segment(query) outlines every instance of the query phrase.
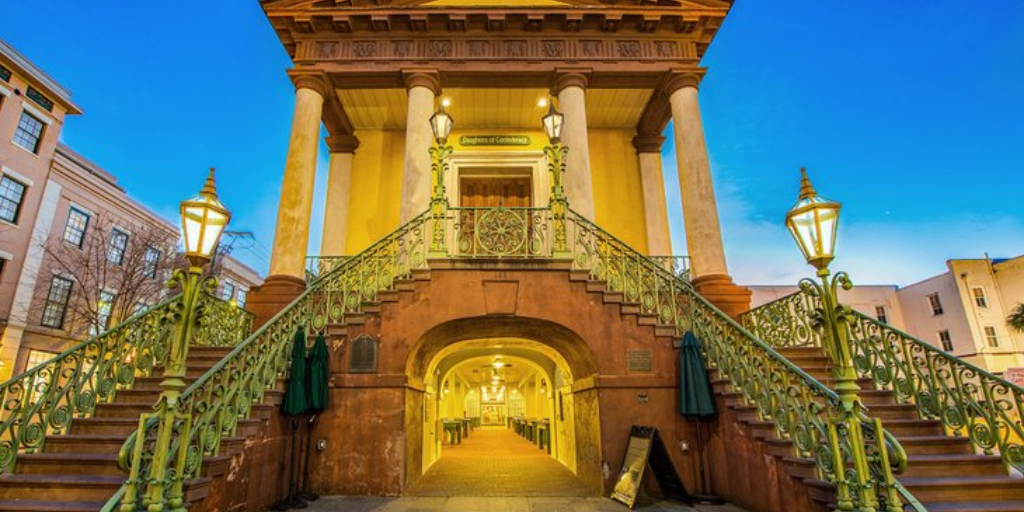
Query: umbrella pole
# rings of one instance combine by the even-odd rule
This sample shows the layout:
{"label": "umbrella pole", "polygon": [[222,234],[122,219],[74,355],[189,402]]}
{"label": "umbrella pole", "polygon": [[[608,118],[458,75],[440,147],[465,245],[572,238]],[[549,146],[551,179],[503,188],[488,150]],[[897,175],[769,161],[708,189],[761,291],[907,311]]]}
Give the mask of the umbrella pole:
{"label": "umbrella pole", "polygon": [[312,414],[309,419],[308,424],[307,442],[306,443],[302,484],[302,489],[298,496],[307,501],[314,501],[318,500],[320,496],[310,490],[310,481],[309,472],[313,426],[318,414]]}
{"label": "umbrella pole", "polygon": [[709,465],[709,461],[706,462],[706,440],[704,436],[704,427],[707,422],[698,420],[696,424],[699,463],[700,493],[693,496],[694,502],[705,504],[724,504],[725,500],[719,496],[712,494],[712,487],[708,479],[709,474],[706,470],[706,466]]}

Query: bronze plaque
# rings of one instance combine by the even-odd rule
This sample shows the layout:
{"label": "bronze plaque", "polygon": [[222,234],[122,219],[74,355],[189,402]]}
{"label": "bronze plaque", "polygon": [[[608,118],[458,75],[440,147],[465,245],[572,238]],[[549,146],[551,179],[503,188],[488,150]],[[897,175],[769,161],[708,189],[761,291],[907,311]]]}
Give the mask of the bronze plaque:
{"label": "bronze plaque", "polygon": [[354,373],[371,373],[376,371],[377,367],[377,341],[371,337],[364,334],[356,338],[350,346],[349,363],[349,372]]}
{"label": "bronze plaque", "polygon": [[652,372],[652,351],[648,349],[638,349],[636,350],[628,350],[627,352],[628,372],[632,373],[637,372]]}

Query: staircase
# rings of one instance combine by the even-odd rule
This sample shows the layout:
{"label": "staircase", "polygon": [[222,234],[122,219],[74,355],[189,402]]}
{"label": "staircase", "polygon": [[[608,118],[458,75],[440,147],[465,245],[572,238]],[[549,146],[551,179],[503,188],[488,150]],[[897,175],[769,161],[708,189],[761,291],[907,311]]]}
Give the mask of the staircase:
{"label": "staircase", "polygon": [[[117,462],[119,452],[128,437],[138,429],[139,415],[151,411],[159,395],[161,376],[138,377],[133,388],[119,391],[112,403],[97,404],[92,417],[73,419],[69,433],[47,436],[42,453],[19,454],[13,473],[0,476],[0,510],[15,512],[61,511],[66,512],[97,512],[123,484],[125,477]],[[250,419],[241,420],[236,437],[222,439],[223,453],[204,462],[204,477],[186,484],[188,501],[195,502],[204,499],[211,479],[224,473],[230,465],[230,459],[241,452],[245,437],[259,433],[282,398],[283,391],[271,390],[266,393],[263,403],[255,404]],[[230,352],[231,347],[191,347],[188,359],[189,369],[187,383],[191,384],[199,376],[205,373]]]}
{"label": "staircase", "polygon": [[[1023,390],[995,376],[863,314],[852,312],[851,341],[862,399],[870,414],[883,419],[885,428],[897,438],[908,455],[908,467],[898,480],[921,502],[918,510],[978,512],[1024,511],[1024,479],[1009,472],[1007,467],[1020,465],[1020,397]],[[822,339],[810,325],[807,313],[817,306],[817,297],[805,292],[798,292],[744,314],[744,323],[785,357],[818,380],[830,386],[834,384],[829,357],[821,347]],[[811,484],[825,487],[820,481]]]}
{"label": "staircase", "polygon": [[[781,331],[755,335],[714,308],[684,280],[570,211],[568,220],[526,212],[530,220],[520,219],[525,237],[560,231],[539,229],[541,223],[567,223],[567,248],[548,240],[515,246],[529,248],[522,254],[503,254],[499,257],[543,260],[555,270],[564,266],[571,281],[584,282],[587,293],[600,294],[602,304],[617,304],[623,319],[630,318],[667,340],[691,329],[703,340],[715,391],[730,418],[742,424],[788,474],[801,483],[822,512],[835,506],[837,495],[853,495],[854,508],[873,499],[911,510],[982,512],[1024,511],[1024,484],[1008,475],[1007,442],[999,444],[1004,456],[978,453],[984,439],[972,431],[970,438],[950,434],[964,431],[921,413],[923,405],[910,403],[901,387],[865,378],[860,381],[869,415],[880,419],[899,443],[884,438],[870,417],[863,417],[865,441],[856,447],[846,431],[831,424],[840,414],[828,357],[813,343],[794,344]],[[174,442],[201,456],[184,462],[184,501],[209,511],[228,507],[203,501],[215,486],[225,486],[225,475],[248,441],[266,436],[280,403],[292,336],[300,326],[325,331],[334,336],[348,336],[349,326],[360,325],[431,277],[427,256],[437,257],[426,235],[451,218],[435,218],[425,213],[314,281],[301,296],[234,348],[191,347],[187,388],[178,408],[192,423],[174,431]],[[48,429],[42,449],[20,437],[16,460],[0,478],[0,511],[92,511],[130,504],[140,511],[151,484],[152,442],[135,451],[127,439],[139,429],[139,415],[151,412],[159,394],[160,372],[151,365],[109,399],[82,413],[76,409],[69,428]],[[848,466],[856,450],[866,450],[869,471],[852,474]],[[892,476],[908,460],[910,465],[897,484]],[[482,241],[465,247],[480,252],[489,247]],[[516,221],[514,211],[498,208],[497,213]],[[171,454],[164,459],[167,469],[180,462]],[[868,365],[861,369],[864,375],[883,375]],[[8,436],[19,424],[4,419]],[[129,466],[132,474],[127,483],[120,467]],[[134,360],[121,349],[118,361]],[[835,460],[822,460],[821,453],[835,454]],[[864,361],[871,349],[860,348]],[[551,260],[554,252],[564,259]]]}
{"label": "staircase", "polygon": [[[860,379],[859,384],[863,390],[861,396],[871,415],[882,419],[887,430],[896,436],[907,453],[909,464],[906,471],[897,479],[930,511],[994,512],[1024,511],[1024,481],[1008,475],[1002,460],[998,455],[980,455],[975,453],[968,438],[946,435],[941,421],[920,418],[915,405],[897,403],[892,390],[874,390],[874,383],[869,379]],[[768,443],[777,448],[785,448],[781,452],[791,476],[802,478],[814,489],[812,496],[824,506],[832,502],[831,485],[817,478],[813,470],[813,461],[791,458],[787,444],[773,437],[774,424],[748,417],[747,425]],[[813,347],[779,349],[781,354],[818,380],[830,386],[834,383],[828,357],[821,348]],[[714,379],[715,388],[728,403],[730,408],[742,414],[754,412],[751,407],[736,404],[737,393],[730,392],[727,380]]]}

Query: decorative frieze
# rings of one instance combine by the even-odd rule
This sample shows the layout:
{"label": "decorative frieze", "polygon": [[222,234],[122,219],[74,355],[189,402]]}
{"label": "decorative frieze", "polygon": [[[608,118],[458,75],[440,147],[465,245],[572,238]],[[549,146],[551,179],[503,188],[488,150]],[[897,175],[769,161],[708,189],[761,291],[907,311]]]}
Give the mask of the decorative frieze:
{"label": "decorative frieze", "polygon": [[500,61],[581,61],[590,60],[612,62],[621,60],[636,61],[692,61],[698,58],[695,46],[681,41],[648,39],[525,39],[508,40],[456,39],[425,39],[322,41],[300,42],[297,60],[310,62],[325,61],[385,61],[394,60],[417,61],[468,61],[477,60]]}

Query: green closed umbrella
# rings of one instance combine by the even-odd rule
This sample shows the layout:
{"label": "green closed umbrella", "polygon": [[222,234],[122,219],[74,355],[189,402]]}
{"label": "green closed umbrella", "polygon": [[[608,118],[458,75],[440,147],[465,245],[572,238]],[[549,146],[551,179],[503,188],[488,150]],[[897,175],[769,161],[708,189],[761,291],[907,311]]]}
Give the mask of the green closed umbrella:
{"label": "green closed umbrella", "polygon": [[287,510],[291,508],[306,508],[306,503],[297,494],[295,477],[296,455],[296,444],[298,433],[298,416],[304,414],[310,410],[310,404],[307,389],[307,381],[306,338],[304,329],[300,327],[295,334],[292,347],[289,374],[284,398],[282,404],[282,413],[292,417],[292,428],[293,432],[288,497],[275,506],[275,510]]}
{"label": "green closed umbrella", "polygon": [[328,367],[329,353],[323,333],[318,335],[309,355],[308,387],[309,399],[309,405],[312,412],[318,413],[326,409],[328,404]]}
{"label": "green closed umbrella", "polygon": [[318,414],[327,408],[329,399],[328,388],[328,368],[329,354],[324,335],[319,333],[310,352],[308,360],[308,370],[306,383],[310,406],[309,410],[312,414],[309,419],[309,432],[306,445],[301,497],[310,501],[316,500],[320,497],[311,491],[309,472],[313,424]]}
{"label": "green closed umbrella", "polygon": [[692,331],[687,331],[684,336],[679,354],[680,360],[680,413],[689,420],[709,420],[717,417],[717,411],[713,394],[701,352],[701,343]]}
{"label": "green closed umbrella", "polygon": [[680,414],[692,421],[696,421],[697,447],[699,454],[700,482],[701,491],[692,496],[697,502],[714,503],[722,503],[721,498],[710,493],[712,485],[706,478],[706,467],[705,432],[706,423],[717,418],[718,413],[714,396],[702,355],[701,342],[691,330],[684,334],[679,353],[680,383]]}
{"label": "green closed umbrella", "polygon": [[282,412],[286,415],[294,417],[305,413],[310,409],[310,404],[306,389],[307,369],[305,335],[304,329],[300,327],[294,337],[291,355],[290,368],[285,397],[282,404]]}

